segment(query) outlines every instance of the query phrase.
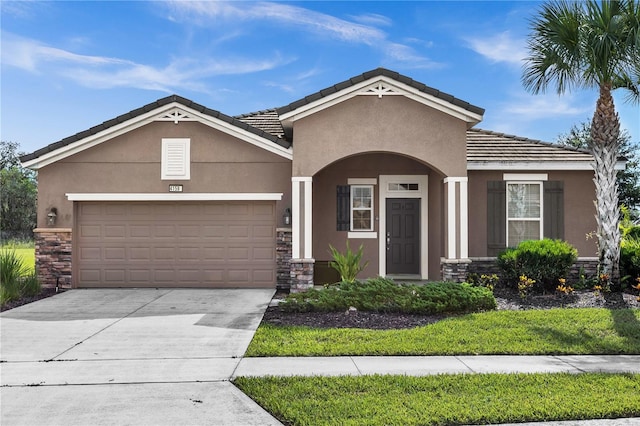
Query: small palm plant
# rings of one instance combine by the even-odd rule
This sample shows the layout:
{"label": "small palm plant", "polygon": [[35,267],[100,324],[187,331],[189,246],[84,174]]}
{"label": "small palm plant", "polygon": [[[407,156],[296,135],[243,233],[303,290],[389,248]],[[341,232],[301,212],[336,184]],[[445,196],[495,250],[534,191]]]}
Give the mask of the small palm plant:
{"label": "small palm plant", "polygon": [[352,283],[355,282],[357,275],[366,268],[369,262],[367,261],[363,264],[361,263],[363,254],[363,245],[360,245],[358,250],[355,254],[350,248],[348,240],[346,244],[347,251],[344,255],[331,245],[329,245],[331,254],[334,260],[329,263],[329,265],[339,272],[342,282]]}

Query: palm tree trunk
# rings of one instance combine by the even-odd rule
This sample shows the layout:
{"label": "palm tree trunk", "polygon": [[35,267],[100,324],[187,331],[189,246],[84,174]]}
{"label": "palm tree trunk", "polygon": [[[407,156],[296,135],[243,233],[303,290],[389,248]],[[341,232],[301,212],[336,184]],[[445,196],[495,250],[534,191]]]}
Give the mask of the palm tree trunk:
{"label": "palm tree trunk", "polygon": [[600,88],[600,92],[592,122],[590,147],[594,157],[594,181],[596,189],[596,212],[600,273],[608,275],[613,283],[619,283],[620,233],[618,225],[620,212],[618,202],[618,191],[616,179],[617,174],[615,167],[619,151],[619,121],[611,94],[611,84],[602,84]]}

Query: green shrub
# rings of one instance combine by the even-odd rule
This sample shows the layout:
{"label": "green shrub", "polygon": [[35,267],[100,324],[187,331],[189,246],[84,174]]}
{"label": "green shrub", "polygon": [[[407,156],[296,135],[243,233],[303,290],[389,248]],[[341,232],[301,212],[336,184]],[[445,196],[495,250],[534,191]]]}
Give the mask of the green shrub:
{"label": "green shrub", "polygon": [[41,285],[36,274],[32,273],[27,275],[20,278],[20,292],[22,296],[31,297],[38,295],[42,291]]}
{"label": "green shrub", "polygon": [[467,275],[466,282],[474,286],[483,287],[487,288],[492,291],[495,287],[495,286],[499,281],[498,275],[494,274],[483,274],[471,273]]}
{"label": "green shrub", "polygon": [[381,312],[397,312],[419,314],[458,313],[475,312],[496,309],[496,302],[491,290],[483,287],[474,287],[466,283],[453,283],[449,282],[433,283],[421,286],[413,285],[399,285],[391,280],[383,278],[377,278],[362,282],[342,282],[336,286],[322,289],[313,289],[303,293],[291,294],[279,305],[283,310],[291,312],[300,312],[321,311],[328,312],[345,311],[352,306],[360,311]]}
{"label": "green shrub", "polygon": [[6,248],[1,250],[0,251],[0,303],[2,304],[20,297],[20,278],[28,272],[23,265],[22,258],[17,254],[15,249]]}
{"label": "green shrub", "polygon": [[542,239],[544,240],[530,240],[521,242],[516,248],[508,249],[498,256],[497,263],[504,273],[503,277],[507,283],[516,289],[522,275],[535,281],[534,289],[538,291],[554,291],[560,278],[564,278],[577,259],[577,250],[567,242],[560,240]]}
{"label": "green shrub", "polygon": [[334,260],[328,264],[339,272],[342,282],[354,283],[359,272],[365,269],[369,262],[368,261],[363,264],[361,264],[363,253],[363,246],[361,244],[356,254],[349,248],[349,242],[347,239],[346,246],[347,249],[344,255],[331,245],[329,245],[331,254]]}
{"label": "green shrub", "polygon": [[620,266],[621,277],[629,277],[633,281],[638,277],[640,277],[640,238],[626,238],[621,243]]}

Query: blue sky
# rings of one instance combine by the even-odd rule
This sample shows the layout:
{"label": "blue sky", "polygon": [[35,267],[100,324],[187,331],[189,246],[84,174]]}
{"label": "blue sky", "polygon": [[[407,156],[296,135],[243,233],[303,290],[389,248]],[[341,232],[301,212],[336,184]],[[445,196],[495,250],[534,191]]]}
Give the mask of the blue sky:
{"label": "blue sky", "polygon": [[[557,96],[554,92],[534,96],[523,90],[520,80],[528,22],[541,3],[521,1],[421,2],[190,2],[176,1],[38,2],[30,1],[12,2],[2,0],[1,4],[1,139],[19,142],[23,152],[30,152],[160,98],[175,93],[231,116],[284,105],[331,85],[380,66],[385,67],[486,109],[485,118],[477,127],[553,142],[575,124],[590,120],[597,96],[595,89]],[[634,142],[640,141],[640,107],[625,103],[621,93],[615,96],[622,127],[629,131]]]}

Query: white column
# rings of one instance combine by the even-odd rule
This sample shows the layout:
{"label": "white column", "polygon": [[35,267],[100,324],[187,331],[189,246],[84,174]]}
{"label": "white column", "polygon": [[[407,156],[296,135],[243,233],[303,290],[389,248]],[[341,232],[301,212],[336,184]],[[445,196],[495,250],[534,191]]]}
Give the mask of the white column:
{"label": "white column", "polygon": [[456,259],[456,208],[455,185],[455,178],[448,178],[443,179],[446,186],[447,192],[447,252],[446,259]]}
{"label": "white column", "polygon": [[301,236],[300,229],[300,184],[298,178],[292,177],[292,258],[296,259],[300,259],[300,240]]}
{"label": "white column", "polygon": [[460,178],[460,248],[460,259],[468,259],[468,178]]}
{"label": "white column", "polygon": [[[292,258],[297,259],[312,259],[312,177],[292,177]],[[303,186],[303,191],[300,190]]]}
{"label": "white column", "polygon": [[304,185],[304,258],[309,259],[313,258],[312,253],[312,177],[307,177],[309,178],[305,178]]}

